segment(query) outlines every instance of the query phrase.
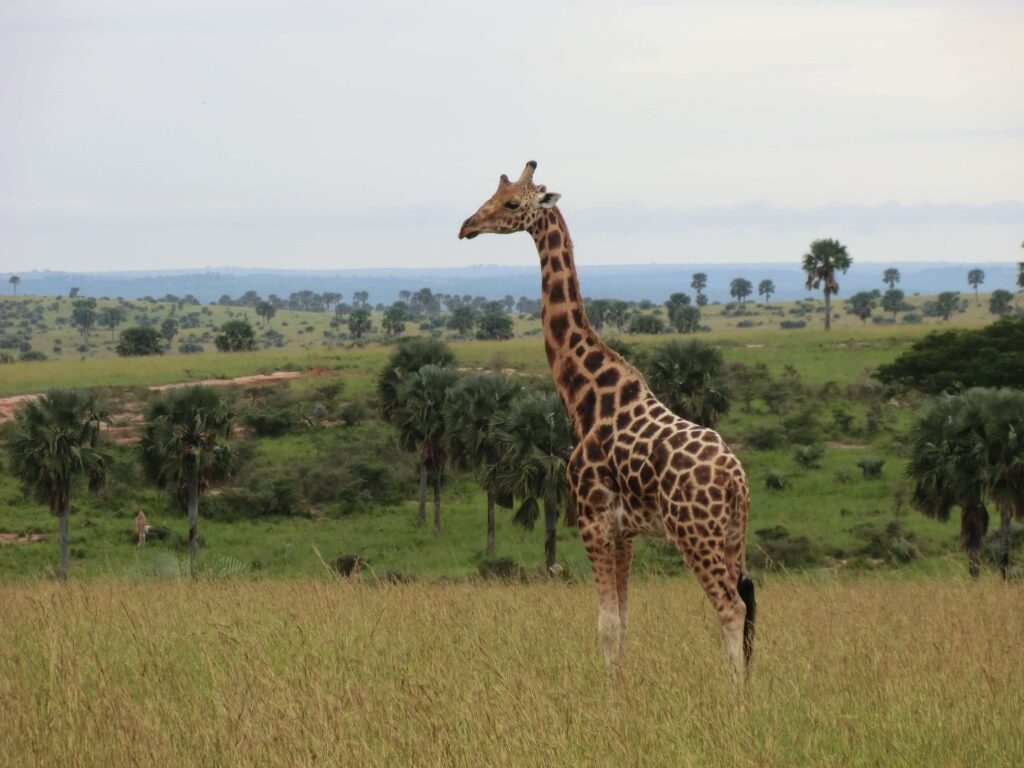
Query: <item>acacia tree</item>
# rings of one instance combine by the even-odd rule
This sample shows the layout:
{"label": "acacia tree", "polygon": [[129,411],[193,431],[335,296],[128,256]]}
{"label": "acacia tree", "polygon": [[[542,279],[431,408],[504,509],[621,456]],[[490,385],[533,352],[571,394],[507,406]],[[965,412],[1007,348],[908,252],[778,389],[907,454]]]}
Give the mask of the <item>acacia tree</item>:
{"label": "acacia tree", "polygon": [[829,331],[831,327],[831,296],[839,291],[839,285],[836,279],[836,272],[846,273],[852,263],[852,259],[848,254],[846,247],[836,240],[828,238],[812,241],[809,252],[803,256],[802,269],[807,275],[806,286],[808,290],[823,288],[825,307],[825,330]]}
{"label": "acacia tree", "polygon": [[74,302],[71,317],[71,323],[80,330],[83,338],[83,342],[88,346],[90,333],[97,320],[96,305],[95,299],[89,298],[84,299],[79,299]]}
{"label": "acacia tree", "polygon": [[124,322],[126,315],[125,311],[120,307],[106,307],[99,311],[97,316],[98,324],[105,327],[109,328],[111,332],[111,342],[114,342],[115,333],[117,326]]}
{"label": "acacia tree", "polygon": [[967,277],[967,282],[974,290],[976,302],[976,306],[980,306],[980,302],[978,294],[978,289],[980,285],[984,283],[985,275],[984,270],[975,268],[969,271]]}
{"label": "acacia tree", "polygon": [[875,306],[876,293],[868,292],[858,292],[852,296],[847,301],[847,311],[860,319],[864,324],[871,315]]}
{"label": "acacia tree", "polygon": [[890,289],[882,296],[881,305],[884,310],[892,313],[894,322],[897,314],[903,307],[905,297],[903,291],[896,289]]}
{"label": "acacia tree", "polygon": [[760,280],[758,287],[758,294],[765,297],[766,304],[770,303],[770,299],[776,289],[773,281],[769,279]]}
{"label": "acacia tree", "polygon": [[449,457],[454,466],[474,471],[487,496],[487,510],[486,555],[493,555],[495,550],[495,504],[499,502],[504,506],[511,506],[505,497],[499,497],[500,489],[497,482],[497,466],[501,455],[494,435],[493,422],[508,408],[510,403],[521,391],[520,385],[509,377],[497,374],[483,373],[463,378],[452,388],[446,406],[446,445]]}
{"label": "acacia tree", "polygon": [[[569,423],[558,395],[548,395],[537,392],[526,392],[512,401],[507,409],[495,415],[492,427],[495,441],[502,453],[496,471],[496,483],[501,493],[521,502],[513,517],[514,524],[531,530],[543,509],[545,527],[544,547],[546,568],[550,572],[556,561],[556,530],[561,511],[569,506],[569,491],[566,473],[568,461],[573,447]],[[568,514],[567,522],[571,524],[576,521]]]}
{"label": "acacia tree", "polygon": [[883,282],[890,290],[894,290],[896,285],[900,282],[901,277],[899,269],[893,268],[884,269],[883,276]]}
{"label": "acacia tree", "polygon": [[20,277],[16,275],[9,276],[9,283],[11,286],[13,295],[16,296],[17,294],[17,288],[21,281]]}
{"label": "acacia tree", "polygon": [[200,496],[213,484],[228,477],[236,465],[236,454],[228,443],[233,427],[234,415],[221,395],[210,387],[195,386],[171,390],[151,401],[147,410],[145,427],[137,444],[145,477],[157,487],[168,487],[175,493],[179,503],[187,512],[189,530],[188,539],[190,574],[195,574],[195,559],[198,547],[198,521]]}
{"label": "acacia tree", "polygon": [[59,562],[57,574],[60,582],[66,582],[68,563],[68,537],[71,491],[77,478],[85,477],[90,491],[98,490],[103,484],[109,459],[98,446],[100,424],[107,420],[92,396],[73,390],[55,390],[25,403],[16,414],[13,434],[7,440],[12,472],[40,502],[48,504],[51,512],[58,520],[59,542]]}

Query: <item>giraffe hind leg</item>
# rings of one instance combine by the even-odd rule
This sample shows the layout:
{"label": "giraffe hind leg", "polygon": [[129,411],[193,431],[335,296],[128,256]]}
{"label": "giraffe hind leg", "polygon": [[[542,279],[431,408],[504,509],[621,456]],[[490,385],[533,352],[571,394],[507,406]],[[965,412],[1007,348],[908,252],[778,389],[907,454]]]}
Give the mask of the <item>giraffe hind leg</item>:
{"label": "giraffe hind leg", "polygon": [[746,606],[738,591],[736,582],[731,579],[726,561],[724,543],[720,537],[693,537],[688,527],[674,522],[666,527],[669,539],[677,547],[688,567],[693,571],[714,609],[720,626],[722,649],[727,668],[739,682],[745,679],[744,630],[747,613]]}

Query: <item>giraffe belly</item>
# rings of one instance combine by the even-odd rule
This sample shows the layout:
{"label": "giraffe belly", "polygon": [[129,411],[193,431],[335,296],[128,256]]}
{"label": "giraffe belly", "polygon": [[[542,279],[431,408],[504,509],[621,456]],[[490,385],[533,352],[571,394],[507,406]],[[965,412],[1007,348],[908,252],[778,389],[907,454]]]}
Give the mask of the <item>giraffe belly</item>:
{"label": "giraffe belly", "polygon": [[665,538],[666,532],[662,516],[658,507],[635,507],[617,500],[612,507],[612,514],[617,530],[624,534],[631,535],[639,535],[658,538]]}

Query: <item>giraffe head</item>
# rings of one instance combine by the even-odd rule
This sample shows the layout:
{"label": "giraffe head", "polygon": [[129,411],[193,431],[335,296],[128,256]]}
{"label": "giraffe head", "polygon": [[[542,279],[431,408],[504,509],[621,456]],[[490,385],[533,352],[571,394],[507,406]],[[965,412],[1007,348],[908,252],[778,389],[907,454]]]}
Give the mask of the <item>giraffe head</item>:
{"label": "giraffe head", "polygon": [[505,234],[529,229],[544,209],[553,207],[561,196],[557,193],[548,192],[545,186],[533,184],[533,173],[537,165],[535,161],[529,161],[517,181],[511,182],[506,175],[501,175],[497,191],[460,227],[459,238],[470,239],[482,233],[496,233]]}

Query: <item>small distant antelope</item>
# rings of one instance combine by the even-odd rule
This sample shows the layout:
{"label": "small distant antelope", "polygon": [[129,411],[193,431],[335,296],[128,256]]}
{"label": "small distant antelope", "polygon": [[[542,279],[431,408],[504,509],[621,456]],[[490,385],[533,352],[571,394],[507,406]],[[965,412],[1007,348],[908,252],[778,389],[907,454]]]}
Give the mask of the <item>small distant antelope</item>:
{"label": "small distant antelope", "polygon": [[135,519],[135,528],[138,541],[137,546],[141,547],[145,544],[147,532],[152,528],[147,523],[147,519],[144,513],[141,509]]}

